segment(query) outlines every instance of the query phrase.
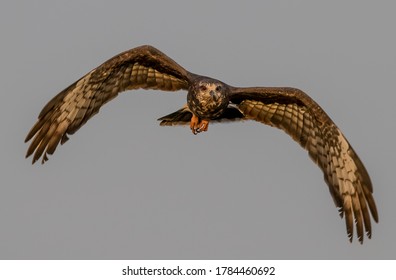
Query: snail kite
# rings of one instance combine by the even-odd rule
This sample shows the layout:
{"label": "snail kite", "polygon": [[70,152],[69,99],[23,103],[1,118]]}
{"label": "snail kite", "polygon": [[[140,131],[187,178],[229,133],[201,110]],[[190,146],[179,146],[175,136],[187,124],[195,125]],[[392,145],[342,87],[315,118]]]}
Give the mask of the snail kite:
{"label": "snail kite", "polygon": [[190,128],[194,134],[208,130],[209,121],[215,122],[239,120],[254,120],[283,130],[308,151],[310,157],[323,171],[325,180],[341,217],[345,216],[347,233],[351,242],[355,223],[358,239],[362,244],[364,233],[370,238],[372,233],[370,214],[377,223],[378,215],[372,192],[373,192],[371,180],[363,164],[345,137],[321,107],[305,93],[298,89],[287,87],[257,87],[241,88],[228,85],[218,80],[189,72],[163,53],[152,46],[141,46],[117,55],[97,67],[54,97],[40,112],[38,120],[28,134],[25,141],[33,140],[27,151],[26,158],[33,154],[33,164],[42,156],[42,163],[48,160],[47,154],[53,154],[58,144],[67,142],[69,135],[74,133],[99,111],[100,107],[117,96],[120,92],[135,89],[153,89],[167,91],[187,90],[187,104],[179,110],[159,119],[161,125],[165,126],[189,124]]}

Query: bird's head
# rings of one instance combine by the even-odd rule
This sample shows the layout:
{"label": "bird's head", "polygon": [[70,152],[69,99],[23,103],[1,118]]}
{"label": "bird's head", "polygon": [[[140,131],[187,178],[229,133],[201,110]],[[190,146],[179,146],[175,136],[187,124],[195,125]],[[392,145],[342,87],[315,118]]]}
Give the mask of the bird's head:
{"label": "bird's head", "polygon": [[194,90],[197,96],[201,97],[203,99],[210,100],[214,100],[212,101],[217,102],[227,97],[228,93],[227,91],[228,87],[223,83],[222,82],[210,79],[211,80],[204,80],[200,81],[195,85]]}
{"label": "bird's head", "polygon": [[225,84],[219,81],[213,79],[207,78],[201,78],[194,82],[191,87],[187,95],[188,105],[190,109],[193,113],[201,118],[206,119],[213,119],[221,115],[227,107],[229,102],[229,87]]}

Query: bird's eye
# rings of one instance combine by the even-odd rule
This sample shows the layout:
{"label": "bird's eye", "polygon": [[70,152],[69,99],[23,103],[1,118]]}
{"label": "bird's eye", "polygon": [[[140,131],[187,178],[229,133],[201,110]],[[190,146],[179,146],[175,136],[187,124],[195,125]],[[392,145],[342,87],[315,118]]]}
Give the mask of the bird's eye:
{"label": "bird's eye", "polygon": [[207,89],[208,88],[204,85],[200,85],[200,90],[202,91],[206,91]]}
{"label": "bird's eye", "polygon": [[221,91],[222,89],[222,87],[221,86],[217,86],[216,89],[216,91]]}

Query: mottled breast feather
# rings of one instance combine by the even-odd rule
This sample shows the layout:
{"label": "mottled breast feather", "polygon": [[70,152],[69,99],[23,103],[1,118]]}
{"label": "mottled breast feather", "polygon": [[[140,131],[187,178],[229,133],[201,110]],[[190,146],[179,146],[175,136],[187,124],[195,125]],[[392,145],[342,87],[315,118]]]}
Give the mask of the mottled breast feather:
{"label": "mottled breast feather", "polygon": [[348,236],[352,242],[353,232],[353,225],[355,221],[359,242],[363,241],[363,230],[370,238],[372,233],[369,209],[374,219],[378,222],[378,214],[372,194],[372,184],[366,169],[353,149],[339,129],[318,104],[302,91],[292,88],[238,88],[233,91],[230,101],[236,103],[239,109],[246,117],[283,130],[308,151],[311,158],[323,170],[325,180],[336,205],[339,209],[341,216],[345,215]]}

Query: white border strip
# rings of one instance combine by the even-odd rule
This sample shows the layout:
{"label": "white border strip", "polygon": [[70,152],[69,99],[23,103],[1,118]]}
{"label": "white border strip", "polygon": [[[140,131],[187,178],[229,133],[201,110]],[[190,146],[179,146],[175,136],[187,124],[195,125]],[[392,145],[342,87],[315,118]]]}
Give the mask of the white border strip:
{"label": "white border strip", "polygon": [[[310,260],[299,261],[291,260],[174,260],[85,260],[78,261],[72,260],[24,260],[20,261],[8,260],[0,261],[0,279],[34,279],[47,280],[93,279],[97,280],[136,279],[254,279],[322,279],[357,279],[361,280],[368,279],[395,277],[396,260],[380,261],[365,260],[361,261],[353,260],[349,261],[329,260],[318,261]],[[184,275],[163,275],[170,273],[182,274]],[[271,267],[275,269],[266,269]]]}

